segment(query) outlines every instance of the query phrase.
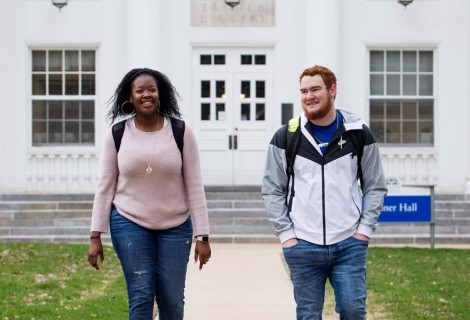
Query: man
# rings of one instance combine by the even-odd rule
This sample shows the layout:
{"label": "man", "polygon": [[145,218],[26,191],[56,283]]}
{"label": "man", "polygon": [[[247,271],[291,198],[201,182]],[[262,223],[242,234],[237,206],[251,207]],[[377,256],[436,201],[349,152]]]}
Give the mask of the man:
{"label": "man", "polygon": [[[282,244],[284,257],[289,267],[297,308],[297,320],[322,319],[326,278],[330,281],[335,293],[336,312],[340,314],[340,319],[366,319],[366,260],[369,238],[376,228],[378,218],[387,191],[377,142],[364,121],[352,113],[335,108],[334,102],[337,91],[336,78],[333,72],[324,67],[314,66],[303,71],[300,77],[300,91],[303,113],[298,124],[294,119],[276,132],[269,146],[262,188],[262,194],[268,217],[274,226],[274,232],[279,238]],[[300,138],[291,176],[286,173],[289,146],[295,138],[289,141],[288,136],[298,128]]]}

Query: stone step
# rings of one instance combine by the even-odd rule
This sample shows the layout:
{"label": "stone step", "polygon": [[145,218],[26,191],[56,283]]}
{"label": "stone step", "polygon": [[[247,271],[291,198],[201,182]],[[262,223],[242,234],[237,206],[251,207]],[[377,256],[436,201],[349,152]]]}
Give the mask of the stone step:
{"label": "stone step", "polygon": [[[27,228],[33,231],[38,228],[51,227],[57,228],[64,227],[89,227],[91,222],[91,216],[90,212],[78,211],[66,211],[54,212],[46,211],[42,212],[29,211],[25,212],[17,212],[7,217],[3,216],[0,220],[0,230],[4,229]],[[211,229],[218,228],[221,230],[244,228],[251,230],[261,229],[261,226],[269,225],[264,210],[254,209],[245,209],[241,210],[227,210],[209,211],[209,218]]]}
{"label": "stone step", "polygon": [[235,200],[209,200],[207,201],[207,205],[208,209],[225,208],[264,208],[264,203],[260,200],[248,200],[239,199]]}
{"label": "stone step", "polygon": [[46,201],[55,202],[93,202],[94,196],[93,194],[0,194],[0,202],[42,202]]}
{"label": "stone step", "polygon": [[[37,195],[0,195],[0,241],[85,242],[89,241],[89,228],[91,221],[91,214],[93,203],[93,195]],[[215,241],[222,241],[263,242],[278,241],[272,234],[272,228],[267,221],[263,203],[260,196],[259,188],[223,188],[216,187],[208,189],[206,193],[211,229],[211,238]],[[105,241],[109,241],[109,235],[103,235]]]}
{"label": "stone step", "polygon": [[[89,235],[89,226],[72,226],[68,227],[64,226],[59,227],[51,226],[45,226],[43,227],[25,227],[3,228],[0,229],[0,233],[4,236],[8,235],[15,236],[23,236],[27,237],[32,236],[58,235]],[[7,230],[10,232],[7,234],[3,233]]]}
{"label": "stone step", "polygon": [[49,210],[29,210],[7,211],[0,211],[0,219],[30,220],[34,220],[36,219],[40,220],[45,219],[53,219],[64,218],[62,219],[71,218],[80,218],[91,217],[91,209],[87,210],[79,209],[81,210],[71,209],[59,209],[53,210],[47,209]]}
{"label": "stone step", "polygon": [[25,211],[32,210],[36,211],[45,210],[69,210],[84,209],[91,210],[93,203],[90,201],[82,201],[78,202],[70,201],[71,202],[63,201],[0,201],[0,211]]}
{"label": "stone step", "polygon": [[206,199],[207,201],[218,200],[257,200],[261,201],[262,200],[260,192],[206,192]]}
{"label": "stone step", "polygon": [[[67,235],[57,235],[53,234],[51,235],[36,235],[30,236],[18,235],[12,235],[4,236],[0,235],[0,241],[9,242],[50,242],[65,243],[63,242],[72,243],[89,243],[89,235],[77,235],[73,234]],[[103,243],[110,244],[111,240],[109,236],[104,234],[102,238]]]}
{"label": "stone step", "polygon": [[[26,195],[0,195],[0,241],[82,242],[88,242],[90,221],[94,195],[90,194],[59,194],[51,195],[30,194]],[[256,242],[278,242],[277,238],[272,234],[272,226],[267,219],[259,187],[205,187],[211,231],[211,242],[235,242],[239,243]],[[462,195],[435,195],[435,234],[436,244],[470,244],[470,198]],[[381,223],[370,244],[430,244],[430,224],[396,223]],[[104,234],[103,238],[105,242],[110,242],[109,234]]]}

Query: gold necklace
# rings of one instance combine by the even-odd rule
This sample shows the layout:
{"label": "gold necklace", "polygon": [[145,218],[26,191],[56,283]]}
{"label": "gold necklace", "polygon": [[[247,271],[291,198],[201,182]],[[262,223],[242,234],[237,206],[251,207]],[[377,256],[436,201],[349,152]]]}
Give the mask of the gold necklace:
{"label": "gold necklace", "polygon": [[[156,152],[156,149],[154,153],[151,152],[147,155],[147,159],[146,160],[147,166],[145,170],[146,174],[146,175],[150,175],[152,173],[153,169],[151,165],[152,163],[153,157]],[[160,116],[158,116],[157,123],[156,131],[158,131]],[[136,119],[137,118],[134,118],[134,122],[137,130],[138,128],[139,130],[138,125]],[[151,151],[154,148],[150,148]]]}

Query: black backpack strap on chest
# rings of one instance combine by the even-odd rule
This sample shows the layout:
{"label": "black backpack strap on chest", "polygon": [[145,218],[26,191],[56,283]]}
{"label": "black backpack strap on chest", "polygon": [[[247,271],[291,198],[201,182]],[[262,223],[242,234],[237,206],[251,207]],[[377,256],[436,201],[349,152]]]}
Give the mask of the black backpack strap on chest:
{"label": "black backpack strap on chest", "polygon": [[112,127],[112,133],[116,149],[116,152],[119,152],[120,147],[122,138],[125,128],[125,124],[126,120],[122,120],[122,121],[115,123]]}
{"label": "black backpack strap on chest", "polygon": [[285,190],[285,194],[286,204],[289,213],[291,211],[293,199],[295,196],[295,190],[294,185],[295,179],[294,166],[295,158],[297,154],[299,147],[301,139],[300,121],[300,117],[291,119],[286,127],[285,138],[286,173],[287,177],[287,182]]}
{"label": "black backpack strap on chest", "polygon": [[353,131],[350,133],[351,141],[354,146],[356,155],[357,157],[357,165],[358,169],[357,174],[357,178],[359,179],[360,183],[361,190],[362,190],[364,185],[363,181],[363,177],[362,164],[361,164],[364,146],[364,141],[362,137],[362,131]]}
{"label": "black backpack strap on chest", "polygon": [[170,117],[172,128],[174,138],[181,155],[182,158],[183,156],[184,139],[185,127],[185,123],[183,120],[171,117]]}
{"label": "black backpack strap on chest", "polygon": [[[184,137],[185,127],[185,123],[183,120],[171,117],[170,118],[173,135],[178,148],[182,157],[183,157]],[[112,133],[117,153],[119,151],[121,142],[125,128],[125,124],[127,120],[126,119],[116,123],[112,126]]]}

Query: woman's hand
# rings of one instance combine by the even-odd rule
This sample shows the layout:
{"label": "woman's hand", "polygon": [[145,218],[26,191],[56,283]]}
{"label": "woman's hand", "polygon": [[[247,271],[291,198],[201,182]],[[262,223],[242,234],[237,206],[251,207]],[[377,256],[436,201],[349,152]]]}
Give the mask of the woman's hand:
{"label": "woman's hand", "polygon": [[100,237],[94,237],[90,239],[90,245],[88,255],[88,261],[92,267],[93,266],[96,270],[96,271],[100,271],[100,268],[98,264],[98,255],[100,258],[101,264],[104,264],[104,255],[102,243]]}
{"label": "woman's hand", "polygon": [[194,263],[195,263],[199,260],[200,264],[199,267],[200,271],[203,267],[203,265],[209,262],[209,258],[211,257],[211,249],[209,243],[210,242],[200,241],[196,241],[195,252],[194,259]]}

